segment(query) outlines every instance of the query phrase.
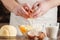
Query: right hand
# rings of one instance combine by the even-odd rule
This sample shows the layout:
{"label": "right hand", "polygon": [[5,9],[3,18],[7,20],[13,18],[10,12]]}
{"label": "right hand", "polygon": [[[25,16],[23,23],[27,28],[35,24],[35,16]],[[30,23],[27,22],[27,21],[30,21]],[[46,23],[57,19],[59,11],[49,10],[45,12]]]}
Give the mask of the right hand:
{"label": "right hand", "polygon": [[[42,16],[46,14],[46,11],[47,13],[49,9],[51,9],[50,5],[51,7],[50,3],[47,2],[49,1],[37,1],[37,2],[33,4],[32,8],[35,9],[34,13],[32,14],[33,16],[33,18],[37,18]],[[36,8],[37,8],[37,9],[36,10]]]}
{"label": "right hand", "polygon": [[[31,10],[28,4],[24,3],[26,4],[20,5],[18,5],[13,11],[13,13],[14,11],[17,16],[21,16],[25,18],[29,18],[30,16],[29,17],[29,12],[27,11]],[[24,7],[25,7],[25,8],[24,9]]]}

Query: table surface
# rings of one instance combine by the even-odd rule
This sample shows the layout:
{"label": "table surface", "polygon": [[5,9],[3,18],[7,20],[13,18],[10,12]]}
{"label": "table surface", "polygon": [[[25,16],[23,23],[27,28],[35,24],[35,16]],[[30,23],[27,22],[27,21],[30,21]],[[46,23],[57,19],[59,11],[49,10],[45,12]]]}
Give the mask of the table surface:
{"label": "table surface", "polygon": [[[23,36],[18,36],[14,37],[10,37],[6,38],[4,37],[0,37],[0,40],[30,40],[32,39],[28,39]],[[58,38],[56,39],[48,38],[43,39],[45,40],[60,40],[60,29],[58,32]]]}

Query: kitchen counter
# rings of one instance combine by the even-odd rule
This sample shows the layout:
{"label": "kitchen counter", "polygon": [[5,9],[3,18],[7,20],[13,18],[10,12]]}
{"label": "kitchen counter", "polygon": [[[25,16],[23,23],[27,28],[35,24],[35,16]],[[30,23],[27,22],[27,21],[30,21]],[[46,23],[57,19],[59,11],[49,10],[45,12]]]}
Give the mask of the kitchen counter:
{"label": "kitchen counter", "polygon": [[[15,37],[10,37],[8,38],[0,37],[0,40],[30,40],[32,39],[28,39],[23,36],[17,36]],[[53,39],[49,38],[48,39],[49,40],[60,40],[60,29],[58,32],[58,38],[57,39]],[[44,40],[47,40],[47,37],[46,39]]]}
{"label": "kitchen counter", "polygon": [[[0,40],[30,40],[28,39],[23,36],[17,36],[15,37],[10,37],[8,38],[0,37]],[[58,34],[58,38],[56,39],[51,39],[51,38],[48,40],[60,40],[60,30],[59,28]],[[3,25],[9,24],[7,23],[2,23],[1,22],[0,27]]]}

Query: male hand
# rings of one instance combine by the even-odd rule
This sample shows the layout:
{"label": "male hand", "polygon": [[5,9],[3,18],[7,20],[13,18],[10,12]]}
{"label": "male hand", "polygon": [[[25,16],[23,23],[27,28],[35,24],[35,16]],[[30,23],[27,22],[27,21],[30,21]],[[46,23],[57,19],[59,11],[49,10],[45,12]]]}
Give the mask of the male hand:
{"label": "male hand", "polygon": [[32,13],[34,19],[35,18],[41,16],[43,16],[51,7],[50,2],[49,4],[47,0],[45,1],[39,2],[39,1],[34,4],[32,8],[34,11],[34,13]]}
{"label": "male hand", "polygon": [[30,14],[32,11],[30,10],[32,10],[29,5],[25,3],[26,4],[23,4],[19,6],[17,6],[14,10],[14,11],[17,16],[21,16],[25,18],[30,18],[31,17]]}

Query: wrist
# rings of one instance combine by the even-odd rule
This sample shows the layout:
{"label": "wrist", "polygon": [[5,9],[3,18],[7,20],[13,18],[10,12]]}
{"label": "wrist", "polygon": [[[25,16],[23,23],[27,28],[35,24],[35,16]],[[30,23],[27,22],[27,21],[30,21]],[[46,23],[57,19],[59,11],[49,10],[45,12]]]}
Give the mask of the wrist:
{"label": "wrist", "polygon": [[12,12],[18,8],[19,7],[21,6],[17,3],[14,3],[11,8],[11,10]]}
{"label": "wrist", "polygon": [[10,10],[12,13],[14,9],[17,8],[19,7],[17,6],[21,6],[16,2],[15,1],[10,4],[12,5],[9,5]]}

